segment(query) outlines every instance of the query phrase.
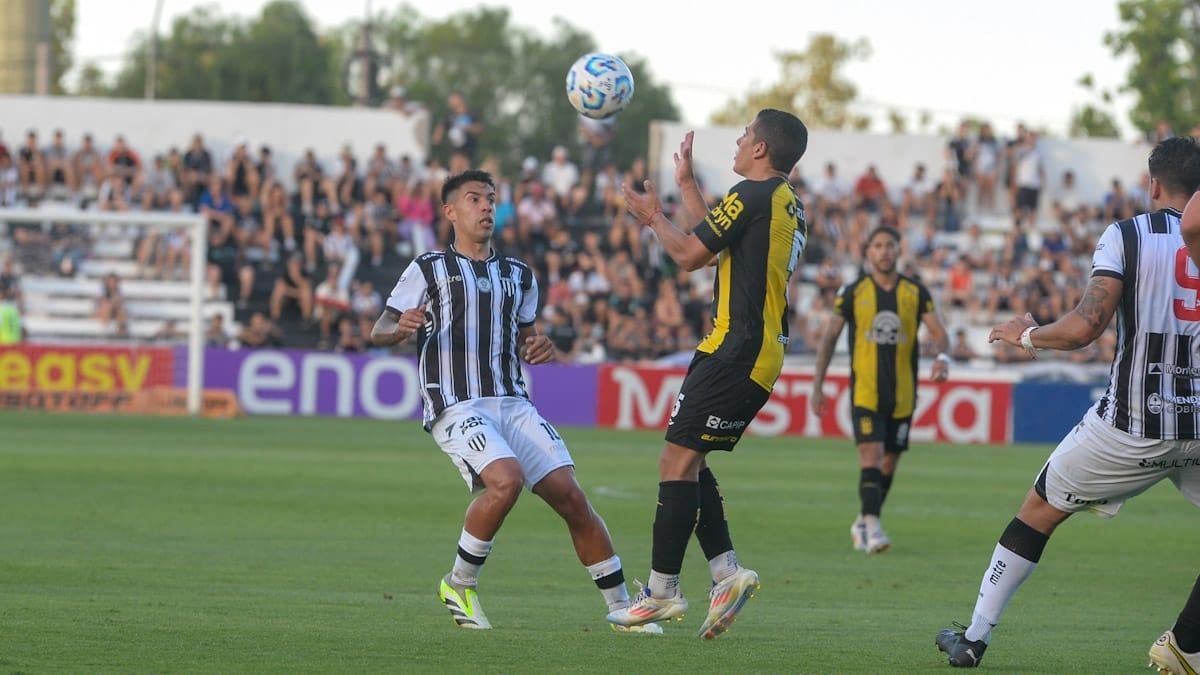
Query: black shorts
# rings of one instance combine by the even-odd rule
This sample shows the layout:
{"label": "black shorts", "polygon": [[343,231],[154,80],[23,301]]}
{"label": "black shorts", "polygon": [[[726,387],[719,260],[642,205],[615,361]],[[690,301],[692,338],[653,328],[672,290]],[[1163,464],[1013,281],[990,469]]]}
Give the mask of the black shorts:
{"label": "black shorts", "polygon": [[889,410],[881,413],[858,407],[853,407],[852,412],[852,418],[855,442],[859,444],[875,442],[883,442],[884,452],[898,454],[908,450],[908,439],[911,426],[911,417],[894,418]]}
{"label": "black shorts", "polygon": [[1016,207],[1023,210],[1036,211],[1038,207],[1040,192],[1038,188],[1019,187],[1016,196]]}
{"label": "black shorts", "polygon": [[697,354],[690,365],[671,415],[666,434],[666,441],[695,451],[707,453],[716,450],[731,451],[756,415],[769,398],[770,393],[748,377],[745,371],[729,366],[717,358],[704,354]]}

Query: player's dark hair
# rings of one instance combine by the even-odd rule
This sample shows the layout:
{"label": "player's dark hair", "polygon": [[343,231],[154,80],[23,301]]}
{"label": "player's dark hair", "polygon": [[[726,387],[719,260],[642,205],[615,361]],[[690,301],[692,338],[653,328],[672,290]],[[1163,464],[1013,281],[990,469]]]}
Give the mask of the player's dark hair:
{"label": "player's dark hair", "polygon": [[474,169],[470,169],[447,179],[443,185],[441,192],[441,199],[443,204],[448,203],[453,195],[460,187],[469,182],[481,182],[490,186],[495,190],[495,183],[491,174],[485,171]]}
{"label": "player's dark hair", "polygon": [[901,234],[896,228],[886,225],[880,225],[871,230],[864,243],[864,252],[878,234],[885,234],[893,238],[898,245],[901,241]]}
{"label": "player's dark hair", "polygon": [[806,151],[808,139],[808,130],[799,118],[788,112],[770,108],[759,111],[755,119],[755,140],[767,143],[768,158],[774,170],[789,173]]}
{"label": "player's dark hair", "polygon": [[1200,188],[1200,142],[1190,137],[1173,137],[1162,141],[1156,145],[1149,156],[1148,169],[1151,177],[1158,180],[1169,193],[1190,195]]}

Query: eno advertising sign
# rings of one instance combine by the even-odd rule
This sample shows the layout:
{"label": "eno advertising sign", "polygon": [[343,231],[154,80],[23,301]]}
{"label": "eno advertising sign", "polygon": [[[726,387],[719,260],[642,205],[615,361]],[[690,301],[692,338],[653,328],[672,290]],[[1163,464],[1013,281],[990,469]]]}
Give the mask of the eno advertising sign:
{"label": "eno advertising sign", "polygon": [[[238,350],[208,349],[205,356],[205,389],[232,390],[243,413],[254,415],[315,415],[385,419],[420,419],[422,412],[421,385],[417,360],[411,356],[401,356],[279,350]],[[550,364],[525,368],[525,378],[532,400],[546,419],[555,424],[591,426],[595,424],[597,373],[596,367]]]}

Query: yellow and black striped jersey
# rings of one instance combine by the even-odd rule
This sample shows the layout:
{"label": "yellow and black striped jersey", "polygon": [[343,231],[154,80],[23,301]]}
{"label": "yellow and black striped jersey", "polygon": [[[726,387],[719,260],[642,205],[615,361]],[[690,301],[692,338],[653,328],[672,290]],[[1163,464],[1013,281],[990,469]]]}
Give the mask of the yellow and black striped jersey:
{"label": "yellow and black striped jersey", "polygon": [[870,275],[864,275],[841,289],[835,302],[835,310],[848,323],[848,344],[851,361],[852,406],[880,413],[890,413],[894,419],[912,416],[915,404],[917,371],[919,351],[917,345],[919,325],[923,314],[935,311],[930,292],[916,280],[900,275],[895,287],[889,290],[878,285]]}
{"label": "yellow and black striped jersey", "polygon": [[718,254],[717,271],[713,301],[713,329],[697,347],[698,351],[710,354],[746,372],[746,376],[769,391],[779,375],[788,338],[788,279],[797,264],[808,237],[803,205],[788,182],[780,176],[761,181],[744,180],[733,187],[724,198],[693,231],[709,251]]}

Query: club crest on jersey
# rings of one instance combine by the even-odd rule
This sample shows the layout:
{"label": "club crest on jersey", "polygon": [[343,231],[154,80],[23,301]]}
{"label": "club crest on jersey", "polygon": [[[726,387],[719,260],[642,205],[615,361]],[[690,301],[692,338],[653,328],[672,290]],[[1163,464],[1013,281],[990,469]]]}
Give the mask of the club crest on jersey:
{"label": "club crest on jersey", "polygon": [[885,310],[878,312],[873,320],[867,336],[868,340],[878,345],[896,345],[908,342],[906,338],[901,331],[901,320],[895,312]]}
{"label": "club crest on jersey", "polygon": [[487,278],[479,278],[476,283],[477,287],[480,292],[486,293],[490,293],[492,289],[491,281]]}

